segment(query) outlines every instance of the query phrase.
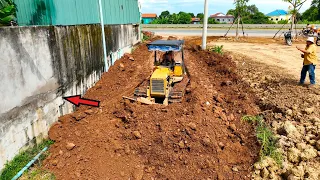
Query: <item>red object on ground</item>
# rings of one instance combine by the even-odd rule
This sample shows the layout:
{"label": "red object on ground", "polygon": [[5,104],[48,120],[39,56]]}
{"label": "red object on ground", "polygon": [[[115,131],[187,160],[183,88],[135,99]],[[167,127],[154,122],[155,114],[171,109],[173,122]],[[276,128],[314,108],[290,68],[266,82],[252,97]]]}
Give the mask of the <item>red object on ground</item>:
{"label": "red object on ground", "polygon": [[93,100],[81,98],[81,96],[80,95],[76,95],[76,96],[65,97],[62,99],[64,99],[75,105],[79,107],[81,104],[84,105],[96,107],[99,107],[100,103],[100,101]]}

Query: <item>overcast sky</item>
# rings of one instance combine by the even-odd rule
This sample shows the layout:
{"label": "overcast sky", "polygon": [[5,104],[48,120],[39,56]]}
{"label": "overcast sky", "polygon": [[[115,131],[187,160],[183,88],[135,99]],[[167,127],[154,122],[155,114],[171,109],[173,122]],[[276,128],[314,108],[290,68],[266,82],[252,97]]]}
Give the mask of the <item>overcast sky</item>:
{"label": "overcast sky", "polygon": [[[203,12],[204,6],[204,0],[140,0],[142,9],[142,13],[155,13],[159,14],[163,11],[168,10],[172,13],[177,13],[181,11],[191,12],[195,14]],[[248,4],[254,4],[258,7],[260,11],[266,14],[273,11],[277,9],[282,9],[287,10],[290,4],[286,3],[281,0],[250,0]],[[234,8],[233,4],[234,0],[209,0],[209,14],[214,14],[218,12],[226,13],[230,9]],[[312,0],[308,0],[303,6],[299,12],[303,12],[309,8]]]}

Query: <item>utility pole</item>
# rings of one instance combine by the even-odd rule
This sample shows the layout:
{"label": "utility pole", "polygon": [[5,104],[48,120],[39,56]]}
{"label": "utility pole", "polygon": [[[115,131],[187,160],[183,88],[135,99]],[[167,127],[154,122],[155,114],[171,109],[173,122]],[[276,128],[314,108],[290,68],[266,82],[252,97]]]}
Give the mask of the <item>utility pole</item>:
{"label": "utility pole", "polygon": [[105,71],[107,71],[109,67],[107,60],[107,55],[106,42],[105,37],[104,24],[104,20],[103,13],[102,4],[101,0],[98,0],[100,13],[100,20],[102,32],[102,37],[103,47],[104,57],[105,67]]}
{"label": "utility pole", "polygon": [[202,49],[205,50],[207,45],[207,34],[208,18],[208,0],[205,0],[204,10],[204,14],[203,29],[202,45]]}

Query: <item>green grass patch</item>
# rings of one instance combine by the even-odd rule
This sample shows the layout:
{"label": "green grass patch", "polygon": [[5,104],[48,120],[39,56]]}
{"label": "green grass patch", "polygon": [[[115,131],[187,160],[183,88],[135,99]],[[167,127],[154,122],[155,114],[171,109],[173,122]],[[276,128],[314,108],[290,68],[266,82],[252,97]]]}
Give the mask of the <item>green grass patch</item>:
{"label": "green grass patch", "polygon": [[150,40],[150,37],[145,35],[144,33],[143,35],[142,42],[144,42]]}
{"label": "green grass patch", "polygon": [[[44,140],[42,143],[26,150],[17,155],[14,159],[6,164],[0,176],[0,180],[11,180],[24,166],[28,164],[28,162],[32,160],[39,152],[47,146],[49,146],[53,144],[54,142],[50,140]],[[40,156],[39,161],[41,162],[49,155],[48,151],[47,151]]]}
{"label": "green grass patch", "polygon": [[261,145],[260,154],[260,160],[264,159],[266,157],[270,157],[275,160],[277,164],[281,166],[282,164],[283,157],[281,153],[277,150],[276,145],[277,141],[278,141],[274,134],[264,121],[263,117],[259,116],[245,116],[241,119],[244,121],[256,125],[256,136]]}
{"label": "green grass patch", "polygon": [[212,51],[221,55],[223,55],[223,45],[219,46],[216,46],[209,48],[209,51]]}
{"label": "green grass patch", "polygon": [[38,166],[34,166],[36,167],[32,168],[21,177],[20,180],[54,180],[57,178],[52,173],[46,170],[40,169],[42,168]]}

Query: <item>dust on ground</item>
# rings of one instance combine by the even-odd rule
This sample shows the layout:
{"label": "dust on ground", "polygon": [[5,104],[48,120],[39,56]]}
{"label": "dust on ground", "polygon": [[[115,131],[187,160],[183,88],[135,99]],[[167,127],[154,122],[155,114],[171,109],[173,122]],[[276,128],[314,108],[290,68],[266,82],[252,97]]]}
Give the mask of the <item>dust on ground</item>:
{"label": "dust on ground", "polygon": [[101,108],[90,108],[83,106],[77,109],[75,113],[61,117],[57,123],[49,130],[49,137],[56,142],[50,149],[51,154],[44,162],[45,168],[54,173],[57,179],[192,179],[249,179],[253,164],[258,160],[259,146],[254,133],[254,127],[240,121],[242,116],[248,114],[255,114],[259,112],[255,96],[251,93],[249,84],[243,82],[237,74],[236,63],[226,56],[221,56],[212,52],[200,51],[189,43],[186,48],[185,60],[190,76],[191,83],[182,103],[172,104],[168,106],[158,105],[143,105],[122,99],[122,96],[128,96],[132,95],[136,86],[150,76],[152,69],[152,53],[147,50],[145,43],[139,46],[130,57],[126,56],[116,62],[97,84],[86,93],[85,97],[101,101]]}

